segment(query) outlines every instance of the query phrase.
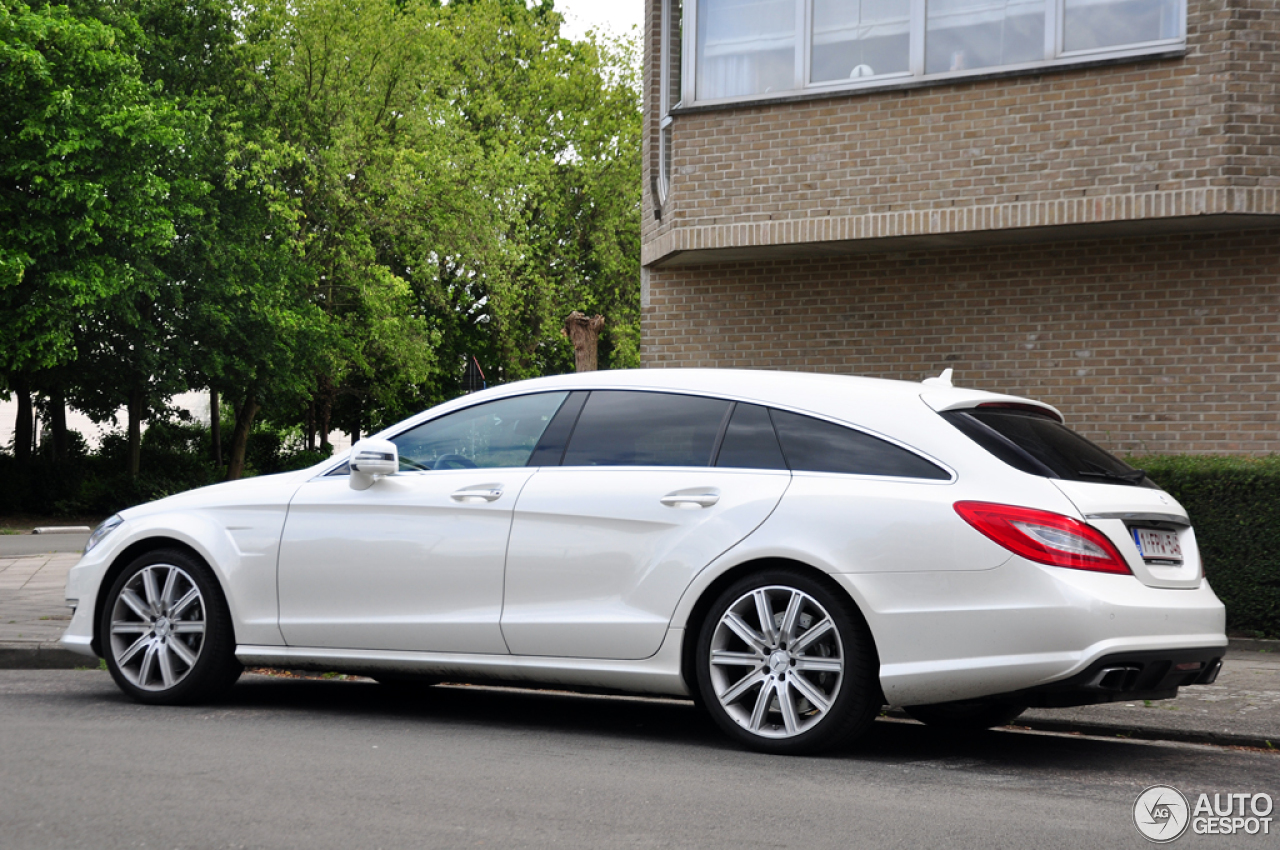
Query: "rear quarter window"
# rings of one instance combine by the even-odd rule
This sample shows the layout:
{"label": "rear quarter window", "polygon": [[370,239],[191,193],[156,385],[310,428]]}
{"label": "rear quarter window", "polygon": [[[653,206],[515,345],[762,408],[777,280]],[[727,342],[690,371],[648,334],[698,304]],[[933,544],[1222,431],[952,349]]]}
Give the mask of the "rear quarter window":
{"label": "rear quarter window", "polygon": [[792,470],[939,480],[950,480],[948,472],[917,454],[871,435],[833,423],[797,414],[771,409],[770,413],[785,460]]}

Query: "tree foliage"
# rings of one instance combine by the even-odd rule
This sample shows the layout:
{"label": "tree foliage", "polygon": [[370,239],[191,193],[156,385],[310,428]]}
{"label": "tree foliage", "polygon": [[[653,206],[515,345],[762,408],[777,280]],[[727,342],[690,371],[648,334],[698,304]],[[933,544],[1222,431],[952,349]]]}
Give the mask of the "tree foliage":
{"label": "tree foliage", "polygon": [[623,40],[561,38],[553,3],[511,0],[267,0],[76,0],[70,7],[3,2],[0,41],[4,133],[0,140],[0,308],[15,318],[0,329],[0,388],[69,402],[102,421],[127,406],[135,449],[138,422],[163,412],[168,398],[182,389],[210,388],[230,401],[236,423],[229,475],[238,475],[256,416],[322,436],[333,426],[360,433],[460,393],[465,362],[475,359],[492,383],[570,369],[573,352],[560,330],[572,309],[606,315],[602,366],[638,364],[640,114],[636,44]]}

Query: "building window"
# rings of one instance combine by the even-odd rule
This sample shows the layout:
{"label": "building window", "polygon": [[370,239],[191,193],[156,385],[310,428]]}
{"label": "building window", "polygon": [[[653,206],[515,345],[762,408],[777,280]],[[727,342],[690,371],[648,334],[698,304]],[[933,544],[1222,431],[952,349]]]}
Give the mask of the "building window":
{"label": "building window", "polygon": [[682,81],[681,72],[683,48],[683,19],[682,0],[661,0],[660,113],[658,199],[660,205],[665,203],[669,194],[672,174],[672,118],[669,112],[681,101]]}
{"label": "building window", "polygon": [[[1185,44],[1185,0],[687,0],[685,30],[674,38],[664,25],[664,109],[682,99],[685,104],[760,99],[813,91],[881,86],[919,78],[948,78],[992,71],[1032,69],[1089,59],[1148,55],[1182,48]],[[676,44],[685,39],[693,61],[687,67],[680,99],[670,93],[670,83],[679,76],[668,66]],[[663,12],[679,17],[679,0],[663,0]]]}

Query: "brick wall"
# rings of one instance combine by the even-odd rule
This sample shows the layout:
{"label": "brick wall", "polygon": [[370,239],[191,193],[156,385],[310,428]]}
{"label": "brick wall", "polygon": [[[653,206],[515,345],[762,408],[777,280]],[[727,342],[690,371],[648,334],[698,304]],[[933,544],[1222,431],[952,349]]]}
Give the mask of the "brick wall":
{"label": "brick wall", "polygon": [[642,356],[645,367],[704,366],[829,371],[914,380],[954,367],[958,385],[1031,396],[1059,406],[1072,424],[1107,447],[1124,452],[1265,453],[1280,449],[1280,229],[1247,233],[1200,234],[876,254],[827,259],[798,259],[649,270]]}
{"label": "brick wall", "polygon": [[1188,49],[1183,58],[1131,62],[888,91],[847,94],[803,102],[762,104],[677,115],[673,132],[674,177],[661,222],[654,219],[649,176],[656,173],[658,72],[657,3],[649,0],[644,236],[646,265],[680,252],[705,248],[817,242],[891,235],[932,234],[1047,225],[1066,215],[1075,223],[1237,212],[1280,216],[1280,5],[1273,0],[1188,0]]}

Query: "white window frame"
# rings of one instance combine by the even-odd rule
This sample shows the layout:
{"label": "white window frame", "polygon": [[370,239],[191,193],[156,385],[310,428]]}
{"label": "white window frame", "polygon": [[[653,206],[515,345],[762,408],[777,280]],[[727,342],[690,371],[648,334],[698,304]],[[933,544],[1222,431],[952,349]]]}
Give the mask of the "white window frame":
{"label": "white window frame", "polygon": [[[900,87],[910,85],[950,82],[958,79],[1033,72],[1060,66],[1072,66],[1087,62],[1106,62],[1186,51],[1187,0],[1177,0],[1178,34],[1175,38],[1069,52],[1063,49],[1066,7],[1068,0],[1046,0],[1045,59],[1032,62],[929,74],[925,73],[925,44],[928,0],[910,0],[909,71],[874,76],[854,82],[846,80],[811,83],[813,0],[795,0],[799,36],[796,62],[795,87],[784,91],[701,100],[697,98],[697,18],[701,0],[684,0],[683,11],[681,99],[679,104],[666,105],[666,69],[667,51],[663,50],[663,120],[670,120],[670,110],[686,107],[793,99],[809,95]],[[671,0],[660,0],[665,17]]]}
{"label": "white window frame", "polygon": [[[671,127],[674,122],[671,112],[680,103],[670,103],[670,97],[672,64],[671,59],[671,20],[673,0],[660,0],[660,26],[659,77],[660,95],[658,149],[657,201],[659,208],[666,204],[670,191],[668,173],[671,168]],[[682,33],[681,60],[684,65],[687,33]],[[695,0],[686,0],[681,5],[682,11]],[[684,102],[684,80],[682,67],[682,97],[680,102]]]}

